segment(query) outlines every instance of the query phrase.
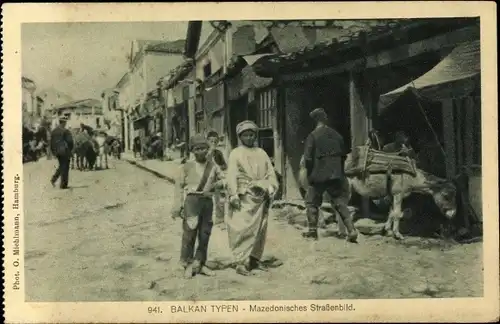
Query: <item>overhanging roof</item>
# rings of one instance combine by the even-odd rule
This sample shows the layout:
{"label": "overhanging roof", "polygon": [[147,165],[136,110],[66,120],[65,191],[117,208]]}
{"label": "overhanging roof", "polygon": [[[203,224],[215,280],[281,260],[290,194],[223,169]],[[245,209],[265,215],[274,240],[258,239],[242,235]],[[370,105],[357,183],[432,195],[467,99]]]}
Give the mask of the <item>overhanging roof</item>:
{"label": "overhanging roof", "polygon": [[421,97],[431,100],[437,100],[448,97],[463,97],[475,89],[475,82],[480,73],[480,39],[462,43],[453,49],[451,53],[429,71],[423,75],[409,83],[401,87],[380,96],[379,103],[379,110],[383,110],[397,100],[401,95],[407,91],[414,91]]}

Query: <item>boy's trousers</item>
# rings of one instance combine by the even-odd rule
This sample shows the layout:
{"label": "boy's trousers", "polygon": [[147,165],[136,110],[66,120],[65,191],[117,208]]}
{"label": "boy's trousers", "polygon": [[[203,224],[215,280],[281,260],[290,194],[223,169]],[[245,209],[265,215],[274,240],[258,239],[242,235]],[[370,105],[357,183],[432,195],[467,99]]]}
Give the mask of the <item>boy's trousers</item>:
{"label": "boy's trousers", "polygon": [[[208,246],[213,224],[212,215],[213,217],[213,202],[212,197],[206,196],[187,194],[184,204],[184,212],[183,229],[181,253],[181,262],[187,264],[193,261],[193,259],[198,260],[203,266],[207,259]],[[198,245],[195,252],[194,246],[195,248],[196,239],[198,239]]]}

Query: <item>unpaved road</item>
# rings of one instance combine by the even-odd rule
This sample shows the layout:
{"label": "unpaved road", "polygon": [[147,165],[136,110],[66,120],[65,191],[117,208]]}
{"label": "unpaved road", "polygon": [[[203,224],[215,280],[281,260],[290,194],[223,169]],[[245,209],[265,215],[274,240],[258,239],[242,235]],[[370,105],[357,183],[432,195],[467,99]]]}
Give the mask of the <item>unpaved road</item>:
{"label": "unpaved road", "polygon": [[298,230],[285,222],[277,219],[283,211],[272,211],[265,258],[280,260],[267,272],[258,272],[254,277],[242,277],[226,266],[230,261],[226,240],[226,233],[221,226],[214,227],[209,249],[209,263],[218,269],[215,277],[199,276],[186,281],[177,267],[180,245],[181,223],[171,219],[169,212],[173,197],[172,185],[124,162],[113,161],[111,170],[92,172],[72,171],[70,175],[70,190],[62,191],[51,187],[48,180],[56,162],[42,161],[24,165],[25,229],[25,251],[26,301],[135,301],[158,300],[231,300],[389,298],[483,296],[482,243],[463,245],[451,245],[426,239],[410,238],[403,243],[379,236],[361,236],[358,244],[350,244],[334,237],[325,237],[316,242],[307,242],[302,239]]}

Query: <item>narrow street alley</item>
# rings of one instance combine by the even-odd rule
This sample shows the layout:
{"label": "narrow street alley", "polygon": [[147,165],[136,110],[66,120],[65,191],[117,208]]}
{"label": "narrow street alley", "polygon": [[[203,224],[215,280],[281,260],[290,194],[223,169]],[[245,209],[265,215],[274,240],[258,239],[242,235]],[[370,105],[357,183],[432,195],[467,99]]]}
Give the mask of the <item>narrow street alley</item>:
{"label": "narrow street alley", "polygon": [[458,297],[482,296],[482,244],[453,245],[416,239],[404,243],[380,236],[361,236],[358,244],[350,244],[334,237],[324,237],[316,242],[303,241],[298,230],[284,220],[281,214],[287,210],[272,210],[264,261],[270,264],[269,271],[256,273],[253,277],[240,277],[229,266],[231,260],[227,245],[227,235],[222,225],[215,225],[209,247],[209,266],[216,270],[216,277],[198,276],[190,280],[183,279],[177,263],[179,258],[181,221],[171,219],[169,210],[173,200],[173,185],[123,161],[111,160],[109,170],[90,172],[70,171],[70,190],[60,190],[50,185],[49,178],[55,167],[55,161],[41,161],[24,165],[24,197],[26,302],[74,301],[216,300],[391,298]]}

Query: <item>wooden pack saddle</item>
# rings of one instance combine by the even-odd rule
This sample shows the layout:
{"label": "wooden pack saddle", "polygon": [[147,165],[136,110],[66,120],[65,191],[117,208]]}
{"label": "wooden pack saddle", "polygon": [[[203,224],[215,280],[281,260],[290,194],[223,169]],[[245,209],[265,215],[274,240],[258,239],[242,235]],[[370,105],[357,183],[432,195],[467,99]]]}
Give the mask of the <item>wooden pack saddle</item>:
{"label": "wooden pack saddle", "polygon": [[354,147],[352,151],[348,156],[345,162],[345,174],[348,176],[358,176],[372,174],[385,174],[389,172],[395,174],[406,173],[416,177],[416,164],[414,160],[406,156],[401,156],[396,153],[389,153],[373,149],[373,148],[368,145]]}

